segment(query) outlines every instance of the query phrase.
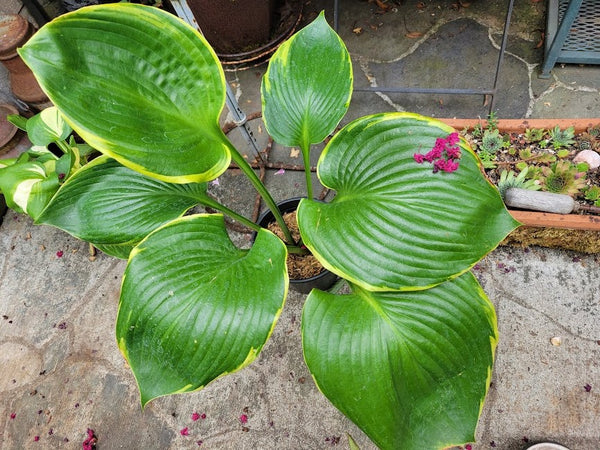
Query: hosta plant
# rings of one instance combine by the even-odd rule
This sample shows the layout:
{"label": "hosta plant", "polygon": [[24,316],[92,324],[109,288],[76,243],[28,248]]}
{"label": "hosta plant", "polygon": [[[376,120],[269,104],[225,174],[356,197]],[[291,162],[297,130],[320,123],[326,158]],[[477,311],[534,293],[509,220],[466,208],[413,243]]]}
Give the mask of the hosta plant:
{"label": "hosta plant", "polygon": [[[221,175],[233,160],[249,178],[279,222],[283,222],[270,194],[218,126],[225,99],[225,77],[216,55],[200,34],[177,18],[158,9],[130,4],[113,4],[86,8],[60,17],[45,26],[19,51],[44,90],[76,133],[104,155],[81,167],[62,185],[35,222],[53,225],[128,260],[123,280],[116,329],[118,345],[136,377],[143,406],[158,396],[199,390],[218,377],[249,365],[264,347],[283,308],[288,289],[286,254],[307,248],[328,269],[348,281],[350,294],[337,294],[314,290],[307,296],[301,317],[304,359],[320,390],[381,448],[441,448],[474,440],[474,431],[490,381],[497,335],[495,311],[469,270],[518,225],[507,212],[498,191],[483,177],[479,161],[467,143],[445,124],[416,114],[394,113],[366,116],[350,122],[329,140],[318,161],[318,179],[337,194],[329,204],[314,201],[308,175],[307,197],[300,202],[297,213],[302,242],[294,242],[286,231],[284,240],[216,202],[206,193],[206,183]],[[313,144],[320,143],[334,131],[348,109],[352,90],[352,65],[344,45],[322,15],[283,44],[272,58],[262,82],[263,117],[268,131],[279,144],[301,147],[306,164]],[[222,214],[183,214],[198,203],[223,211],[258,232],[251,249],[238,249],[228,238]]]}
{"label": "hosta plant", "polygon": [[[72,174],[80,168],[92,149],[88,145],[76,143],[71,134],[72,130],[55,107],[50,107],[28,119],[15,115],[9,115],[8,119],[20,128],[26,131],[33,147],[16,158],[0,160],[0,193],[4,195],[7,205],[15,211],[28,214],[35,219],[43,211],[58,189]],[[56,153],[51,152],[49,147],[52,143],[56,147]]]}

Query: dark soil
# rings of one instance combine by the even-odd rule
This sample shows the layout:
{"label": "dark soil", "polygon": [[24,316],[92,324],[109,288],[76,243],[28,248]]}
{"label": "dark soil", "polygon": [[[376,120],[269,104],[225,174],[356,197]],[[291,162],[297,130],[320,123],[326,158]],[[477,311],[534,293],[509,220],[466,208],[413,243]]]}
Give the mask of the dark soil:
{"label": "dark soil", "polygon": [[[321,273],[324,269],[320,262],[311,254],[302,255],[289,253],[287,261],[288,273],[290,279],[297,280],[308,279]],[[296,219],[296,211],[283,214],[284,220],[296,242],[300,242],[301,238]],[[268,225],[268,229],[283,240],[284,236],[277,222],[273,222]]]}

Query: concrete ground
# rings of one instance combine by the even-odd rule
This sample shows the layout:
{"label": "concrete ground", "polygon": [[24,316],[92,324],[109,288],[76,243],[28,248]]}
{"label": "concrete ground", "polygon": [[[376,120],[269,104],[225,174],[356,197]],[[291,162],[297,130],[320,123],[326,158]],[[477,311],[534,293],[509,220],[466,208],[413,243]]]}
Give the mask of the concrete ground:
{"label": "concrete ground", "polygon": [[[8,211],[0,228],[0,449],[80,448],[92,428],[102,449],[181,449],[198,447],[216,449],[304,449],[347,448],[347,433],[365,450],[375,446],[318,392],[302,360],[299,318],[304,296],[291,292],[273,336],[253,365],[215,382],[200,392],[157,399],[141,412],[135,380],[115,345],[114,330],[121,276],[126,263],[101,255],[91,259],[86,245],[53,228],[33,226],[28,218]],[[475,272],[497,309],[500,337],[491,389],[483,409],[473,449],[519,450],[539,441],[558,441],[572,450],[600,449],[600,257],[556,249],[499,247],[476,266]],[[485,87],[491,84],[506,1],[397,1],[393,10],[382,13],[375,2],[348,0],[342,2],[339,31],[354,58],[356,86]],[[538,79],[535,73],[543,58],[538,44],[544,31],[545,1],[517,0],[496,104],[499,118],[600,117],[600,67],[556,66],[549,81]],[[347,120],[369,113],[398,110],[413,111],[437,117],[485,117],[487,110],[479,96],[355,93]],[[250,113],[260,110],[258,88],[265,66],[226,73],[244,110]],[[251,215],[254,196],[238,173],[230,170],[212,192],[222,200]],[[289,170],[279,175],[274,168],[265,177],[278,199],[302,194],[301,173]],[[301,164],[289,149],[274,147],[271,160]],[[312,0],[304,9],[307,20],[323,6],[331,16],[331,2]],[[257,119],[251,123],[260,145],[267,145],[263,127]],[[5,74],[0,74],[2,98],[11,98]],[[196,422],[191,419],[195,411],[202,415]],[[235,129],[230,138],[241,141]]]}

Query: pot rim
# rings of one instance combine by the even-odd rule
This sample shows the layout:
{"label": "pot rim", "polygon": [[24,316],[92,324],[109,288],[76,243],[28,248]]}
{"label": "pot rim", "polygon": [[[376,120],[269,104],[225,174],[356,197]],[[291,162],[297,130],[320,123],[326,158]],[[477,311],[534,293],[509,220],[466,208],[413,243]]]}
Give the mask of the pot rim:
{"label": "pot rim", "polygon": [[[309,278],[295,279],[290,278],[289,281],[291,285],[296,285],[310,284],[326,277],[331,276],[337,279],[337,275],[336,275],[323,266],[323,270],[319,273]],[[296,210],[301,200],[307,197],[293,197],[276,202],[276,203],[282,213]],[[274,217],[270,209],[266,209],[259,217],[256,223],[263,227],[269,223],[271,223],[271,221],[264,225],[260,224],[268,217],[270,216],[274,222]],[[288,208],[284,211],[281,211],[281,204],[290,204]],[[256,234],[253,234],[253,239],[255,238]]]}
{"label": "pot rim", "polygon": [[[590,118],[546,118],[524,119],[499,119],[497,122],[497,128],[502,131],[509,132],[523,132],[528,128],[549,128],[549,125],[553,127],[557,125],[563,128],[574,127],[576,133],[582,132],[593,126],[600,126],[600,117],[592,117]],[[478,124],[487,125],[487,120],[478,118],[456,119],[458,118],[436,118],[440,121],[459,130],[465,128],[471,128]]]}

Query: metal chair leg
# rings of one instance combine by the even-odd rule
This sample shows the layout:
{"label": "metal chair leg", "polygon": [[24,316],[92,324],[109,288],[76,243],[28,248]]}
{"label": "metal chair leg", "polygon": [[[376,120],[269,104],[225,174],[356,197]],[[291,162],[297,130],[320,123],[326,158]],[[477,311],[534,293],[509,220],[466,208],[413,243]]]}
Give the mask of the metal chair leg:
{"label": "metal chair leg", "polygon": [[546,49],[544,61],[538,78],[542,78],[546,79],[550,77],[550,70],[554,67],[562,49],[564,43],[575,20],[576,19],[583,0],[570,0],[562,20],[552,41]]}

